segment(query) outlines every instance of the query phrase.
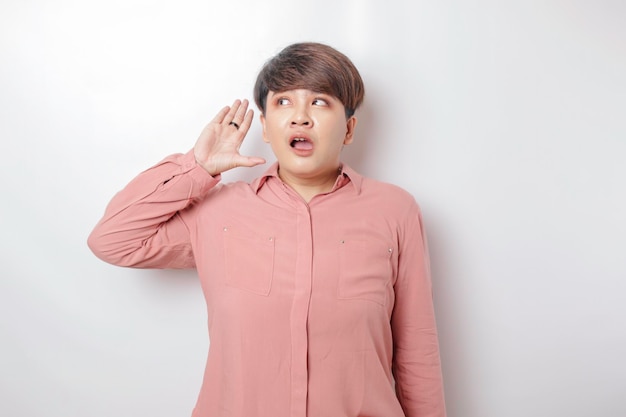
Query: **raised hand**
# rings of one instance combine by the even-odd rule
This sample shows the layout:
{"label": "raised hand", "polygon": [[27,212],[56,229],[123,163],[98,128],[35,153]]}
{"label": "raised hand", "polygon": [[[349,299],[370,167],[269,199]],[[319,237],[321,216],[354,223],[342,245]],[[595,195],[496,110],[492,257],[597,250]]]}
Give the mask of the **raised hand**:
{"label": "raised hand", "polygon": [[213,176],[236,167],[252,167],[266,162],[263,158],[243,156],[239,153],[239,149],[252,123],[254,112],[248,109],[248,100],[237,100],[230,106],[225,106],[202,131],[194,147],[194,153],[197,163]]}

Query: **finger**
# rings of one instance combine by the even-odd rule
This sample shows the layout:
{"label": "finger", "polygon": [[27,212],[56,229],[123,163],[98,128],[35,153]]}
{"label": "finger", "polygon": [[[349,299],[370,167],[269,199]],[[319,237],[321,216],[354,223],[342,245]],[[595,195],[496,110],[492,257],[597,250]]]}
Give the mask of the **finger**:
{"label": "finger", "polygon": [[236,124],[241,125],[244,119],[248,106],[248,100],[244,99],[240,104],[236,111],[232,121],[238,123]]}
{"label": "finger", "polygon": [[[248,104],[248,100],[244,100],[240,102],[236,110],[232,120],[228,124],[234,126],[238,130],[239,130],[244,120],[247,110]],[[248,130],[244,129],[244,134]]]}
{"label": "finger", "polygon": [[233,102],[233,103],[230,107],[229,111],[228,111],[223,120],[222,123],[227,125],[231,122],[233,122],[236,114],[241,105],[241,101],[238,99]]}
{"label": "finger", "polygon": [[254,167],[254,166],[266,163],[265,159],[261,157],[251,157],[239,155],[239,156],[235,162],[236,162],[237,166],[244,167]]}
{"label": "finger", "polygon": [[247,111],[245,116],[244,116],[239,124],[239,131],[244,134],[248,133],[248,129],[250,129],[250,125],[252,124],[252,120],[254,120],[254,111],[251,109]]}
{"label": "finger", "polygon": [[[237,150],[242,146],[243,141],[247,134],[252,122],[254,113],[253,110],[248,110],[241,124],[238,128],[238,139]],[[259,165],[257,163],[253,165]],[[259,163],[264,163],[263,161]],[[245,166],[250,166],[249,164]]]}
{"label": "finger", "polygon": [[214,123],[218,124],[222,123],[224,119],[227,114],[231,109],[229,106],[226,106],[220,110],[217,114],[211,121],[210,123]]}

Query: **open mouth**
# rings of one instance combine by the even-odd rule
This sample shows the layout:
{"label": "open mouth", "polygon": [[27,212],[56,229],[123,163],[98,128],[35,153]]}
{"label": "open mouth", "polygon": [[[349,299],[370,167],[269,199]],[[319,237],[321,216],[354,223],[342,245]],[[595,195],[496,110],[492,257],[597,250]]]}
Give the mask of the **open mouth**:
{"label": "open mouth", "polygon": [[313,149],[313,145],[311,141],[306,138],[296,137],[295,139],[294,137],[290,143],[290,146],[295,149],[302,150],[309,150]]}

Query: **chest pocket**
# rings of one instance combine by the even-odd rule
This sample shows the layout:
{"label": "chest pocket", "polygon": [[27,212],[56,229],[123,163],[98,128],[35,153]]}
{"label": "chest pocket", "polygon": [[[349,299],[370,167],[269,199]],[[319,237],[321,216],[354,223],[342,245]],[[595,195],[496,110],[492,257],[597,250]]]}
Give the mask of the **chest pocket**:
{"label": "chest pocket", "polygon": [[267,297],[271,289],[274,268],[275,246],[274,238],[270,236],[262,236],[244,235],[225,227],[223,233],[223,237],[225,253],[226,279],[227,285]]}
{"label": "chest pocket", "polygon": [[391,288],[393,275],[391,262],[392,248],[379,241],[351,240],[346,239],[339,243],[339,278],[337,294],[339,299],[357,299],[368,300],[382,305],[386,305],[387,295]]}

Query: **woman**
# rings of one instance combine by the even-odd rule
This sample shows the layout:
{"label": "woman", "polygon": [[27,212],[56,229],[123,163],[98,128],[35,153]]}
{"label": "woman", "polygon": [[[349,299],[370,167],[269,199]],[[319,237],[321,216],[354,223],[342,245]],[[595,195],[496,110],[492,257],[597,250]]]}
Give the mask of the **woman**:
{"label": "woman", "polygon": [[220,183],[220,173],[236,167],[249,167],[264,163],[263,158],[242,156],[238,150],[254,118],[245,99],[221,110],[204,129],[191,152],[170,156],[138,176],[114,197],[89,239],[90,248],[103,260],[121,266],[148,268],[197,268],[207,303],[210,347],[202,386],[193,417],[295,417],[300,416],[445,417],[444,399],[426,245],[419,207],[408,193],[398,187],[362,177],[340,161],[342,148],[353,141],[357,120],[354,114],[364,98],[364,86],[358,71],[346,56],[326,45],[315,43],[292,44],[266,63],[257,78],[254,94],[265,139],[278,160],[253,182]]}

